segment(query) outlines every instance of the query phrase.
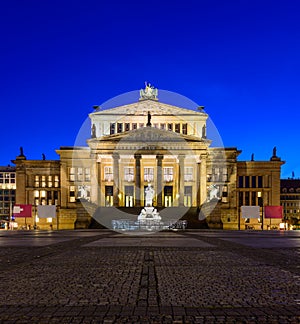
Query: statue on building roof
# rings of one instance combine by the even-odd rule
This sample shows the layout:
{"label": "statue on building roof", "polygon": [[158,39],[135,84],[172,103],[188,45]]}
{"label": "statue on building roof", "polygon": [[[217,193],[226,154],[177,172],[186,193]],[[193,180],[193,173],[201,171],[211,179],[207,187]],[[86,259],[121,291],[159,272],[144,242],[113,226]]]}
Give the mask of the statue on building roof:
{"label": "statue on building roof", "polygon": [[20,155],[19,156],[23,157],[24,155],[23,147],[21,145],[20,150]]}
{"label": "statue on building roof", "polygon": [[94,123],[92,126],[92,132],[91,136],[92,138],[96,138],[96,127]]}
{"label": "statue on building roof", "polygon": [[205,124],[202,128],[202,138],[205,139],[206,139],[206,126]]}
{"label": "statue on building roof", "polygon": [[46,160],[46,158],[44,153],[42,153],[42,160]]}
{"label": "statue on building roof", "polygon": [[273,157],[277,157],[277,150],[276,145],[273,149]]}
{"label": "statue on building roof", "polygon": [[252,153],[251,156],[251,161],[254,161],[254,153]]}
{"label": "statue on building roof", "polygon": [[146,126],[151,127],[151,114],[149,110],[148,113],[148,121],[146,125]]}
{"label": "statue on building roof", "polygon": [[141,89],[140,92],[140,100],[151,99],[158,100],[157,96],[158,94],[158,89],[153,86],[149,83],[145,82],[145,89]]}

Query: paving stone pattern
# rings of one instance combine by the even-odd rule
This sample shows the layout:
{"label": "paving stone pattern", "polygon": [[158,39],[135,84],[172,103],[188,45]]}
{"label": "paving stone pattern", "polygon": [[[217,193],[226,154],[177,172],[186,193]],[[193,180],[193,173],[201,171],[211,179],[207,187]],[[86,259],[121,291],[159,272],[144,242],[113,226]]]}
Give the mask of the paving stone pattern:
{"label": "paving stone pattern", "polygon": [[[299,259],[300,251],[297,244],[293,248],[288,240],[299,241],[300,237],[298,233],[286,237],[286,247],[278,248],[258,248],[247,245],[247,239],[255,237],[266,245],[271,240],[282,239],[279,232],[253,232],[194,231],[159,233],[142,237],[137,247],[130,242],[136,242],[137,237],[123,236],[114,232],[98,231],[71,231],[51,232],[33,231],[9,233],[4,231],[0,232],[0,284],[0,323],[300,323],[300,274]],[[52,241],[47,246],[43,242],[43,238]],[[18,241],[24,242],[24,246],[17,246]],[[182,243],[185,238],[188,244],[184,247]]]}

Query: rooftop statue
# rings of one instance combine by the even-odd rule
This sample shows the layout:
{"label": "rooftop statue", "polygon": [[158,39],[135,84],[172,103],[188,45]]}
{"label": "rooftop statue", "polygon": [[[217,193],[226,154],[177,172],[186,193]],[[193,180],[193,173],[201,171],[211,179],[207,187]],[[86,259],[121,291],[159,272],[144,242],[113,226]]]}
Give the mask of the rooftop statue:
{"label": "rooftop statue", "polygon": [[153,86],[149,83],[145,82],[145,89],[141,89],[140,92],[140,100],[147,99],[151,99],[158,100],[157,96],[158,94],[158,89]]}

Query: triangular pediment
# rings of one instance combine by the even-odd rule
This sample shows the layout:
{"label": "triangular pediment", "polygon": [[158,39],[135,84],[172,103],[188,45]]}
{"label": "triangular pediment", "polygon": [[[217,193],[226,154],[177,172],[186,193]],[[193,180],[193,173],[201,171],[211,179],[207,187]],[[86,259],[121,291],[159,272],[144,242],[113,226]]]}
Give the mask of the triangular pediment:
{"label": "triangular pediment", "polygon": [[141,101],[126,105],[104,110],[102,110],[89,114],[94,116],[99,115],[123,115],[121,116],[130,115],[147,115],[149,111],[153,115],[175,115],[182,116],[191,115],[191,116],[195,115],[199,116],[200,115],[207,116],[207,114],[203,112],[198,111],[185,108],[183,108],[149,99],[150,100],[141,100]]}

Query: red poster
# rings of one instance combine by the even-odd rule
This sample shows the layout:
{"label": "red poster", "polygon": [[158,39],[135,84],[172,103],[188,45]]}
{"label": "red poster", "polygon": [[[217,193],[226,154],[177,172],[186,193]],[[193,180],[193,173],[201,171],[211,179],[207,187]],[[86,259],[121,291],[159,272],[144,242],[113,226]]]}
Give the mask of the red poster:
{"label": "red poster", "polygon": [[13,209],[13,213],[14,217],[32,217],[32,205],[29,205],[15,204]]}
{"label": "red poster", "polygon": [[283,217],[282,206],[265,206],[264,211],[265,209],[265,213],[264,217],[267,218],[279,218],[281,219]]}

